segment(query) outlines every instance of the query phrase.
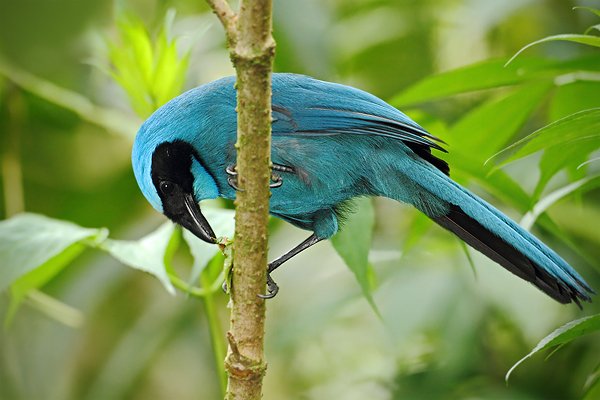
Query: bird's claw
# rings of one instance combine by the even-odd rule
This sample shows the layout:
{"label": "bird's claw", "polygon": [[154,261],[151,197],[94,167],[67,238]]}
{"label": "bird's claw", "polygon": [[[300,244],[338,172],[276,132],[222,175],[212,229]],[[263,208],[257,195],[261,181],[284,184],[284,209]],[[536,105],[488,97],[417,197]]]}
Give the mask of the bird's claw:
{"label": "bird's claw", "polygon": [[228,176],[227,179],[228,184],[236,191],[243,191],[243,189],[239,188],[237,184],[237,176],[238,174],[236,170],[236,166],[237,165],[233,164],[228,166],[227,165],[226,170],[225,170]]}
{"label": "bird's claw", "polygon": [[[226,167],[227,179],[228,184],[236,191],[243,191],[243,189],[240,189],[237,184],[237,178],[238,174],[236,170],[236,166],[237,165],[233,164]],[[271,173],[271,179],[272,183],[268,186],[271,188],[277,188],[283,185],[283,179],[280,175]],[[290,167],[282,166],[277,164],[273,164],[272,170],[287,172],[294,171]]]}
{"label": "bird's claw", "polygon": [[[256,295],[260,298],[265,299],[270,299],[274,297],[278,294],[279,290],[279,287],[271,277],[270,274],[267,274],[267,293],[265,294],[260,294]],[[222,289],[225,294],[229,293],[228,289],[229,289],[227,282],[228,281],[224,281],[222,285]]]}
{"label": "bird's claw", "polygon": [[228,294],[228,288],[229,290],[227,280],[224,280],[221,287],[223,292],[226,294]]}
{"label": "bird's claw", "polygon": [[279,287],[271,277],[269,273],[267,275],[267,293],[263,295],[264,294],[260,294],[256,295],[260,298],[265,299],[270,299],[276,296],[279,290]]}
{"label": "bird's claw", "polygon": [[268,186],[271,188],[277,188],[283,185],[283,180],[280,175],[275,174],[271,174],[271,179],[272,183]]}

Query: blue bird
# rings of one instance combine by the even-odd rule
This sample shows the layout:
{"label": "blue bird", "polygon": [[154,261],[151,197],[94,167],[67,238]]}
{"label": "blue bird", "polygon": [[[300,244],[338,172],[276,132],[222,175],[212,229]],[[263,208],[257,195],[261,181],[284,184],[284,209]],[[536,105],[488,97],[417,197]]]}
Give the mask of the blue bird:
{"label": "blue bird", "polygon": [[[298,227],[313,232],[311,237],[268,265],[268,298],[274,296],[278,289],[270,274],[285,261],[318,242],[331,237],[338,231],[348,201],[359,196],[382,196],[412,205],[471,246],[519,277],[530,282],[552,298],[562,303],[589,301],[593,291],[573,268],[551,249],[489,204],[449,178],[449,164],[431,153],[433,149],[445,152],[437,139],[403,113],[375,96],[355,88],[293,74],[272,74],[272,149],[273,177],[270,213]],[[215,243],[215,233],[201,212],[198,201],[220,197],[234,200],[236,193],[236,104],[235,77],[227,77],[193,89],[172,100],[158,110],[142,125],[135,139],[132,154],[133,171],[142,192],[153,207],[206,242]]]}

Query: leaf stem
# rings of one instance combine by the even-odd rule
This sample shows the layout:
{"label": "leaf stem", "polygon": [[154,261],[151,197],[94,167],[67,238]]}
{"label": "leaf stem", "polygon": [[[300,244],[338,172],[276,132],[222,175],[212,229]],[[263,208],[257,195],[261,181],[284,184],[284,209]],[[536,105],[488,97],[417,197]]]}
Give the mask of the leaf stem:
{"label": "leaf stem", "polygon": [[215,358],[215,365],[218,373],[221,392],[222,396],[225,396],[227,385],[227,375],[225,370],[224,361],[226,353],[226,344],[224,338],[223,330],[221,326],[221,322],[218,317],[217,309],[214,300],[214,293],[211,289],[215,282],[218,284],[222,281],[222,274],[213,282],[211,282],[204,270],[200,277],[201,285],[209,292],[203,297],[205,310],[209,327],[214,358]]}

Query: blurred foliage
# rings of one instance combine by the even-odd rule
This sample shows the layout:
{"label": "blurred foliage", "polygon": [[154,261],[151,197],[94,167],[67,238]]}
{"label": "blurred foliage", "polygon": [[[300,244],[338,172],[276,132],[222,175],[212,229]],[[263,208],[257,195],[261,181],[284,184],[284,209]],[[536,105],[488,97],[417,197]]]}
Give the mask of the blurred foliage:
{"label": "blurred foliage", "polygon": [[[2,250],[31,254],[23,265],[45,265],[20,277],[7,274],[17,265],[0,260],[1,282],[13,284],[13,296],[0,296],[0,317],[6,319],[23,300],[8,329],[0,333],[0,399],[219,398],[222,384],[218,350],[223,332],[207,329],[225,325],[227,297],[219,292],[222,258],[169,226],[156,230],[165,220],[150,209],[139,192],[130,169],[130,146],[138,121],[130,108],[142,117],[182,90],[232,73],[221,27],[202,1],[179,0],[79,2],[60,0],[50,3],[0,0],[0,217],[5,219],[25,210],[91,227],[107,227],[114,239],[106,240],[106,231],[56,223],[48,246],[69,251],[37,260],[43,229],[13,230],[14,218],[3,222]],[[279,0],[275,2],[276,70],[307,74],[356,86],[389,100],[448,143],[452,175],[534,230],[583,274],[593,287],[599,288],[600,207],[597,175],[600,169],[597,137],[600,61],[597,48],[555,40],[531,47],[504,68],[506,61],[521,48],[544,37],[576,32],[596,36],[597,15],[573,6],[599,7],[593,0],[401,0]],[[330,244],[322,243],[291,262],[276,277],[283,291],[268,305],[266,398],[422,399],[473,398],[500,399],[597,398],[600,344],[595,334],[578,338],[546,361],[535,355],[504,384],[504,374],[546,334],[568,321],[599,312],[597,301],[580,309],[561,306],[474,252],[469,253],[478,271],[475,281],[458,241],[409,208],[377,198],[373,213],[361,206],[355,222],[375,220],[372,236],[367,229],[355,247],[333,242],[362,284],[358,285]],[[281,223],[272,223],[272,258],[301,240],[307,234]],[[134,267],[147,269],[154,264],[181,293],[172,298],[161,286],[106,256],[102,248]],[[219,211],[207,218],[225,235],[231,227]],[[361,295],[369,292],[382,317],[380,321]],[[169,9],[177,9],[177,18],[164,22]],[[113,79],[96,67],[110,64]],[[367,259],[365,243],[373,243]]]}
{"label": "blurred foliage", "polygon": [[165,20],[155,40],[151,40],[147,31],[142,21],[133,16],[121,17],[117,24],[120,35],[121,43],[109,42],[109,52],[108,57],[113,67],[110,71],[110,75],[115,79],[126,92],[133,108],[141,117],[147,117],[154,111],[169,100],[181,93],[189,61],[189,52],[180,57],[177,51],[176,41],[169,37],[172,24],[175,14],[174,10],[169,10]]}

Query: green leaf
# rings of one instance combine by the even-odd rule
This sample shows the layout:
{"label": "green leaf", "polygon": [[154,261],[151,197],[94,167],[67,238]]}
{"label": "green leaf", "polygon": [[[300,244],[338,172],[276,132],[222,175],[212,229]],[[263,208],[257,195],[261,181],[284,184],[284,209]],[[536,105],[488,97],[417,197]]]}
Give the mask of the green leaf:
{"label": "green leaf", "polygon": [[[106,238],[107,231],[103,229],[94,229],[84,228],[68,222],[51,219],[40,215],[25,213],[0,222],[0,259],[3,263],[0,267],[0,291],[5,289],[19,279],[34,271],[31,275],[23,279],[22,285],[32,287],[44,283],[60,270],[79,253],[84,249],[80,244],[86,241],[99,242]],[[39,267],[43,267],[40,271],[36,271]]]}
{"label": "green leaf", "polygon": [[513,62],[521,53],[532,46],[547,42],[558,41],[565,41],[583,44],[592,46],[596,47],[600,47],[600,37],[591,35],[579,34],[560,34],[543,38],[534,42],[530,43],[522,48],[506,62],[506,66]]}
{"label": "green leaf", "polygon": [[109,239],[99,245],[100,248],[108,252],[114,257],[126,265],[142,271],[147,272],[156,277],[170,294],[175,294],[175,290],[169,278],[165,268],[165,257],[168,245],[174,231],[174,224],[169,221],[162,225],[153,232],[137,241],[130,241]]}
{"label": "green leaf", "polygon": [[485,164],[480,160],[474,158],[473,154],[465,154],[456,149],[444,156],[451,166],[451,175],[455,177],[462,174],[474,180],[486,190],[497,198],[523,212],[528,211],[530,204],[530,198],[517,182],[505,172],[501,170],[493,168],[489,163]]}
{"label": "green leaf", "polygon": [[353,201],[353,206],[356,207],[356,212],[351,215],[342,228],[331,240],[335,249],[355,276],[362,290],[363,294],[376,313],[380,315],[372,296],[372,285],[373,273],[372,268],[368,261],[368,257],[371,243],[375,217],[372,200],[368,198],[361,198]]}
{"label": "green leaf", "polygon": [[390,100],[390,104],[396,107],[401,107],[438,99],[461,93],[516,84],[525,80],[526,76],[519,74],[517,68],[504,68],[504,61],[500,60],[489,60],[435,75],[422,80],[397,95]]}
{"label": "green leaf", "polygon": [[583,146],[587,149],[595,149],[600,147],[600,108],[595,108],[575,113],[552,123],[538,130],[496,154],[491,158],[495,158],[512,150],[519,148],[514,154],[499,165],[501,166],[534,153],[538,151],[556,146],[572,147],[576,146],[579,147]]}
{"label": "green leaf", "polygon": [[536,185],[532,198],[535,202],[538,200],[551,178],[563,169],[568,168],[572,179],[582,179],[585,175],[586,168],[577,168],[588,159],[589,153],[593,152],[594,148],[583,146],[554,146],[544,151],[539,163],[540,177]]}
{"label": "green leaf", "polygon": [[587,378],[584,386],[585,394],[583,398],[585,400],[589,400],[598,399],[600,396],[600,363],[594,370]]}
{"label": "green leaf", "polygon": [[512,138],[544,99],[553,86],[551,81],[542,81],[524,85],[514,92],[500,99],[487,102],[467,114],[451,128],[450,133],[452,139],[451,144],[464,152],[474,155],[476,159],[484,160],[495,153]]}
{"label": "green leaf", "polygon": [[168,12],[162,27],[156,38],[152,40],[150,34],[139,19],[131,16],[120,18],[118,25],[120,36],[120,43],[112,42],[108,43],[110,61],[112,65],[111,75],[121,86],[125,91],[136,114],[146,118],[159,107],[175,96],[181,93],[189,63],[189,52],[180,57],[177,51],[176,41],[170,38],[169,31],[174,16],[174,12]]}
{"label": "green leaf", "polygon": [[532,210],[525,215],[520,222],[520,225],[527,230],[531,228],[539,216],[555,203],[575,192],[580,192],[592,190],[600,186],[600,176],[584,178],[578,181],[569,184],[551,193],[536,203]]}
{"label": "green leaf", "polygon": [[[194,260],[193,268],[188,281],[191,284],[197,282],[202,271],[219,250],[218,246],[214,244],[209,244],[199,239],[188,231],[183,229],[183,236],[189,247]],[[235,214],[233,210],[204,208],[203,212],[212,227],[214,227],[218,236],[223,237],[232,238],[234,233],[235,220],[234,219]]]}
{"label": "green leaf", "polygon": [[421,240],[433,225],[433,221],[424,214],[420,212],[415,212],[412,222],[408,230],[406,238],[403,241],[402,249],[402,253],[407,253],[415,247]]}
{"label": "green leaf", "polygon": [[591,31],[596,30],[600,32],[600,24],[598,24],[588,27],[584,33],[586,35],[590,33]]}
{"label": "green leaf", "polygon": [[532,351],[512,366],[505,376],[507,382],[514,369],[527,359],[539,352],[552,347],[568,343],[577,338],[600,330],[600,314],[598,314],[575,320],[570,322],[557,329],[553,332],[544,338],[536,345]]}
{"label": "green leaf", "polygon": [[580,6],[573,7],[573,10],[577,10],[579,9],[586,10],[600,17],[600,10],[590,7],[581,6]]}
{"label": "green leaf", "polygon": [[596,56],[587,56],[563,61],[552,61],[533,58],[522,58],[516,61],[509,67],[504,67],[504,60],[489,60],[445,72],[425,78],[392,98],[389,102],[396,107],[406,107],[463,93],[514,85],[524,82],[545,79],[553,79],[557,76],[573,72],[582,73],[582,71],[597,71],[600,67],[600,59]]}

